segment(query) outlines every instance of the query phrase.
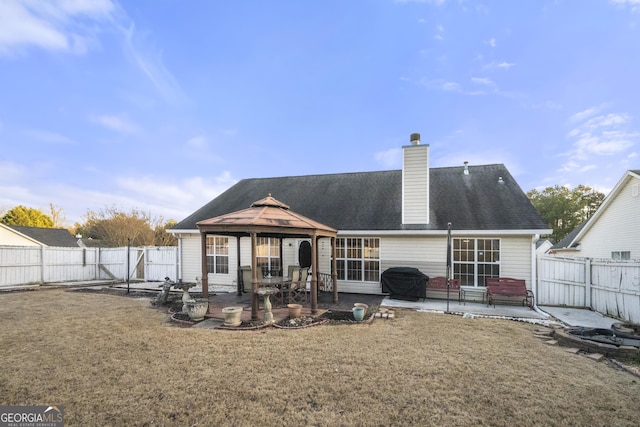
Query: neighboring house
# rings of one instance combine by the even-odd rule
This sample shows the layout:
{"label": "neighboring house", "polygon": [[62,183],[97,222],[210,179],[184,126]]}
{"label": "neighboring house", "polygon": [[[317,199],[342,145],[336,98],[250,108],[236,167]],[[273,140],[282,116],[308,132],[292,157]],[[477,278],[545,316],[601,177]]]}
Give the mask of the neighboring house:
{"label": "neighboring house", "polygon": [[628,170],[593,215],[570,233],[561,241],[552,247],[549,253],[559,255],[564,255],[593,258],[628,260],[640,258],[640,170]]}
{"label": "neighboring house", "polygon": [[67,229],[31,227],[7,225],[0,223],[0,246],[43,246],[66,247],[79,247],[76,239]]}
{"label": "neighboring house", "polygon": [[[540,234],[551,234],[550,230],[506,168],[502,164],[435,168],[429,168],[429,145],[420,145],[419,134],[412,134],[411,145],[403,147],[403,170],[249,179],[240,181],[169,230],[179,241],[181,279],[190,282],[201,276],[201,237],[196,222],[247,208],[254,202],[270,194],[296,212],[338,230],[336,257],[338,288],[340,292],[381,293],[380,274],[388,268],[398,266],[416,267],[429,276],[444,276],[446,272],[447,252],[447,224],[452,223],[452,246],[453,276],[461,280],[463,286],[482,287],[486,277],[511,277],[525,279],[529,287],[534,283],[536,242]],[[206,236],[206,246],[209,284],[235,284],[238,266],[251,264],[250,238],[237,239],[224,236]],[[259,237],[257,244],[258,264],[272,270],[287,271],[288,266],[298,264],[298,247],[304,239]],[[331,241],[319,243],[319,273],[331,274]]]}
{"label": "neighboring house", "polygon": [[536,254],[539,255],[543,255],[547,253],[553,246],[553,241],[552,241],[548,239],[539,239],[536,243]]}

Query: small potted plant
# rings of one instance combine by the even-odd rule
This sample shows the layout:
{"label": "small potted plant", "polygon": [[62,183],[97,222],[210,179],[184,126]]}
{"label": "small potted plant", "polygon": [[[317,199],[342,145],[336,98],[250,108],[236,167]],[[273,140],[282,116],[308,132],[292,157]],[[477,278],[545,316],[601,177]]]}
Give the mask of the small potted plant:
{"label": "small potted plant", "polygon": [[234,306],[232,307],[225,307],[221,310],[224,316],[224,326],[238,326],[242,323],[241,316],[244,307]]}
{"label": "small potted plant", "polygon": [[365,308],[361,306],[355,306],[357,307],[353,307],[352,311],[355,319],[357,321],[362,321],[364,318],[365,312]]}
{"label": "small potted plant", "polygon": [[292,318],[298,318],[302,315],[301,314],[302,305],[298,304],[288,304],[287,306],[289,310],[289,317]]}
{"label": "small potted plant", "polygon": [[208,299],[195,299],[184,303],[186,311],[190,318],[194,321],[199,321],[203,320],[205,315],[208,311],[209,305]]}

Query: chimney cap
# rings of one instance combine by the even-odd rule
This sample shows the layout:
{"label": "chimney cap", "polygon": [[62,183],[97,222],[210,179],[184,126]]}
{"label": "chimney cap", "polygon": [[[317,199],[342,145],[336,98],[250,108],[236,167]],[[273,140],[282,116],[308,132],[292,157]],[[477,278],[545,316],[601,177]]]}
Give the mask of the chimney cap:
{"label": "chimney cap", "polygon": [[418,133],[412,133],[410,136],[410,141],[412,145],[419,145],[420,143],[420,134]]}

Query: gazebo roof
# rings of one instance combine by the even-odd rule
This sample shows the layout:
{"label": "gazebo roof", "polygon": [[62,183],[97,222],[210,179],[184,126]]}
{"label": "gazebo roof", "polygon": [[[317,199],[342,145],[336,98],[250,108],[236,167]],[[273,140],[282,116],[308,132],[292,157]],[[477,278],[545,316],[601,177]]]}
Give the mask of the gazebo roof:
{"label": "gazebo roof", "polygon": [[304,235],[337,236],[337,230],[328,226],[292,211],[289,206],[275,199],[270,195],[253,203],[249,208],[200,221],[196,224],[201,232],[206,232],[226,234],[247,234],[251,232],[282,235]]}

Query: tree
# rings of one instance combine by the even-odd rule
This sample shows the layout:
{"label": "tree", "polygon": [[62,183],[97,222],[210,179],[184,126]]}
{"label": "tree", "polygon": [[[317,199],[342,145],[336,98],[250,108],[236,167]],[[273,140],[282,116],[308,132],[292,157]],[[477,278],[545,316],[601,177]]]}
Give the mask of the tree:
{"label": "tree", "polygon": [[135,246],[150,246],[154,245],[155,233],[151,226],[151,220],[150,215],[133,209],[128,213],[122,212],[113,207],[97,212],[88,210],[86,216],[86,222],[76,230],[85,237],[101,240],[105,246],[114,247],[122,247],[128,244]]}
{"label": "tree", "polygon": [[565,186],[559,186],[555,186],[546,188],[541,192],[535,189],[529,191],[527,195],[544,220],[550,225],[553,230],[551,237],[556,241],[560,241],[570,232],[593,215],[604,200],[605,195],[587,186],[579,185],[572,190]]}
{"label": "tree", "polygon": [[[165,225],[157,224],[154,230],[155,232],[155,238],[154,242],[156,246],[177,246],[177,239],[174,235],[167,232],[166,230],[176,225],[178,221],[171,219],[164,224]],[[161,223],[162,219],[159,220]]]}
{"label": "tree", "polygon": [[54,228],[54,222],[51,217],[45,214],[39,209],[25,207],[25,206],[20,205],[11,209],[4,215],[0,221],[1,222],[8,225],[23,226],[49,228]]}
{"label": "tree", "polygon": [[63,228],[66,222],[66,217],[63,212],[63,209],[57,207],[52,203],[49,204],[50,210],[50,216],[53,221],[55,229],[56,228]]}

